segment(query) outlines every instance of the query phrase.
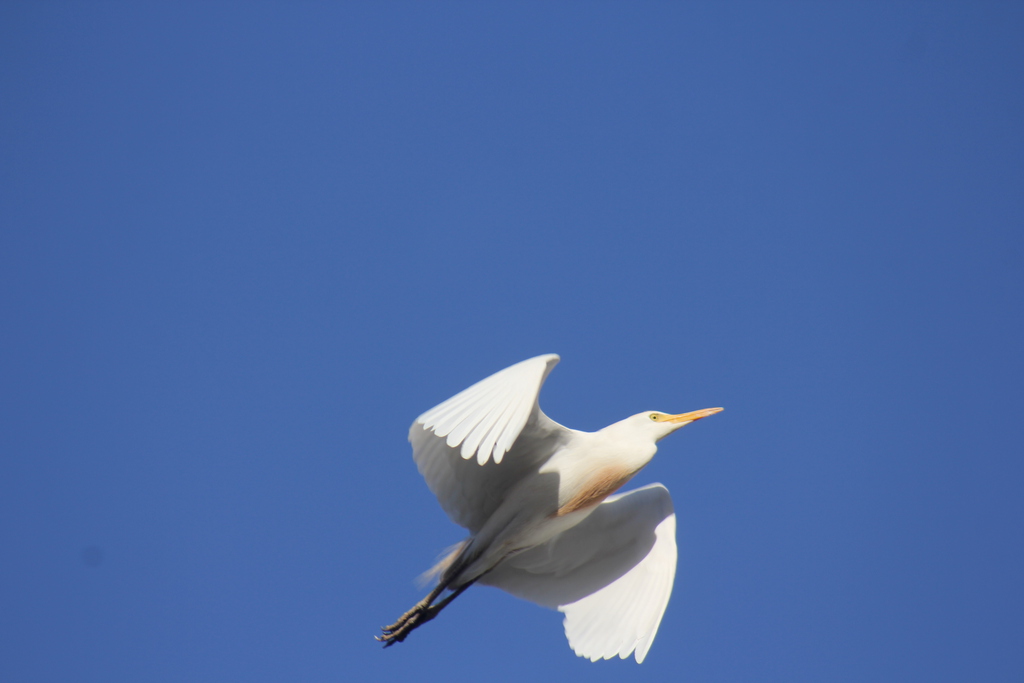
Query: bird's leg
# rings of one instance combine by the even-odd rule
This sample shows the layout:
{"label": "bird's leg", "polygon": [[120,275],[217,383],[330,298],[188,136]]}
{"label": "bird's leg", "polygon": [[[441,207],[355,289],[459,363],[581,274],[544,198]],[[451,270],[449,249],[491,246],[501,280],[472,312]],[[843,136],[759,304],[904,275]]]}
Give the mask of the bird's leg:
{"label": "bird's leg", "polygon": [[445,588],[440,585],[425,598],[405,614],[393,625],[382,629],[384,635],[375,637],[379,642],[383,642],[385,648],[402,641],[415,629],[433,619],[452,601],[473,584],[474,580],[457,589],[436,604],[430,604]]}

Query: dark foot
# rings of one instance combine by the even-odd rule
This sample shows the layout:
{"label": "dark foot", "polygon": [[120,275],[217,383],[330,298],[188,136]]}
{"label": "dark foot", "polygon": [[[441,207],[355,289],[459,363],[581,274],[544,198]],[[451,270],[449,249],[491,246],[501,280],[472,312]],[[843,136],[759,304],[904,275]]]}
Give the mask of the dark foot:
{"label": "dark foot", "polygon": [[386,634],[396,631],[399,629],[414,616],[426,608],[427,604],[425,601],[422,601],[401,616],[396,622],[391,625],[381,628],[382,632]]}
{"label": "dark foot", "polygon": [[441,609],[437,606],[418,605],[402,616],[395,624],[388,627],[382,628],[383,635],[374,637],[379,642],[383,642],[386,649],[397,642],[403,642],[408,635],[419,626],[433,619]]}

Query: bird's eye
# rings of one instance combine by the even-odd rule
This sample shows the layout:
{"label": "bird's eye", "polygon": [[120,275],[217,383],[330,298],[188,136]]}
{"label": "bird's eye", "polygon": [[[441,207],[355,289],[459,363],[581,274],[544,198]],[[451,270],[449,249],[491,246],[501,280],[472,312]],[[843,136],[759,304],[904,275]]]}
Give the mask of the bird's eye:
{"label": "bird's eye", "polygon": [[655,413],[653,413],[649,416],[652,421],[657,421],[658,419],[658,415]]}

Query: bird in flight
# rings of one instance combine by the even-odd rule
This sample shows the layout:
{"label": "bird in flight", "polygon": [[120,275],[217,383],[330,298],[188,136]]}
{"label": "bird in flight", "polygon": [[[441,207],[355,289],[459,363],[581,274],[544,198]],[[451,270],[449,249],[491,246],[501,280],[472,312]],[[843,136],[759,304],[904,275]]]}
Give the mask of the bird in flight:
{"label": "bird in flight", "polygon": [[577,655],[593,661],[633,655],[642,663],[655,637],[670,596],[676,568],[675,518],[670,494],[660,483],[612,496],[655,456],[658,441],[685,425],[723,410],[712,408],[674,415],[655,411],[641,412],[593,433],[570,429],[551,420],[539,407],[538,397],[542,384],[560,357],[551,353],[523,361],[493,374],[419,416],[408,433],[415,463],[450,519],[470,532],[428,573],[438,581],[429,594],[376,637],[388,647],[402,641],[415,629],[429,621],[474,583],[498,587],[516,596],[562,612],[567,640]]}

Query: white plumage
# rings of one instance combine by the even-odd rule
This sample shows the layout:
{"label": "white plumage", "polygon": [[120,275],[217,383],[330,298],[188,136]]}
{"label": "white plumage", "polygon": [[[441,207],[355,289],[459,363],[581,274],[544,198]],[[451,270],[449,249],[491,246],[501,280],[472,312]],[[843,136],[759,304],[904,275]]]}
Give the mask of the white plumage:
{"label": "white plumage", "polygon": [[[642,663],[656,634],[671,593],[676,565],[675,520],[670,495],[663,485],[653,484],[622,495],[610,495],[652,459],[658,440],[686,424],[722,410],[715,408],[676,415],[645,411],[593,433],[567,429],[542,413],[537,399],[541,386],[560,357],[550,354],[522,361],[481,381],[422,414],[411,427],[409,437],[417,467],[451,519],[468,530],[471,535],[434,569],[440,578],[434,590],[377,638],[389,645],[402,641],[413,629],[435,617],[450,601],[475,582],[498,587],[517,596],[563,612],[566,635],[575,654],[593,660],[633,655]],[[450,594],[435,602],[445,590]]]}

